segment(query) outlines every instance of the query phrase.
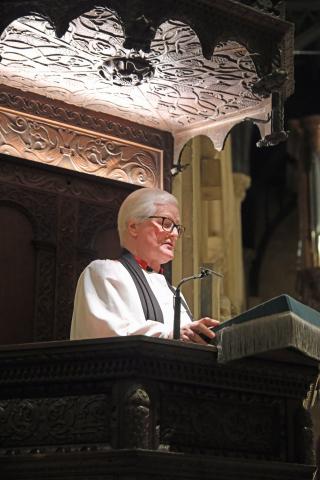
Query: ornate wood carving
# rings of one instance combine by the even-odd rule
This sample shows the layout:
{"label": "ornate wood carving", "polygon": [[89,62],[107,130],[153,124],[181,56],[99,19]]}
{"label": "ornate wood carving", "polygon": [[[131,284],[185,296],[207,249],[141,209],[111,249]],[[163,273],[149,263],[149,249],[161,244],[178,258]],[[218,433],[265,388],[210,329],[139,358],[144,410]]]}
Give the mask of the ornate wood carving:
{"label": "ornate wood carving", "polygon": [[36,269],[36,276],[37,280],[36,284],[34,315],[34,327],[33,336],[34,340],[41,341],[50,340],[54,338],[54,329],[55,307],[54,303],[55,293],[56,265],[56,252],[54,247],[41,242],[35,242],[36,252],[37,250]]}
{"label": "ornate wood carving", "polygon": [[118,138],[141,144],[148,145],[156,148],[165,149],[166,147],[168,135],[153,129],[129,122],[125,119],[121,119],[75,106],[71,106],[60,101],[54,101],[44,96],[29,93],[27,94],[15,88],[5,85],[1,85],[0,100],[0,105],[5,108],[15,111],[23,112],[36,117],[46,118],[60,123],[74,125],[84,129],[109,135]]}
{"label": "ornate wood carving", "polygon": [[[120,188],[127,192],[133,191],[130,185],[101,181],[97,178],[93,179],[82,175],[78,176],[54,169],[48,169],[39,164],[26,162],[0,154],[0,178],[5,184],[18,186],[20,191],[20,189],[25,190],[31,188],[41,195],[39,192],[46,192],[52,194],[51,199],[60,194],[68,198],[80,198],[88,202],[99,203],[106,203],[112,206],[117,200]],[[37,204],[39,208],[43,203],[40,196]],[[41,233],[41,238],[49,239],[45,236]],[[122,193],[124,199],[125,193]],[[23,206],[26,203],[22,202]],[[48,224],[44,223],[45,227]]]}
{"label": "ornate wood carving", "polygon": [[[55,30],[47,23],[46,31],[60,38],[66,35],[70,37],[75,34],[70,28],[69,23],[78,21],[81,25],[82,29],[76,32],[77,39],[80,45],[86,44],[87,40],[81,33],[86,29],[93,29],[95,17],[100,16],[100,25],[107,24],[106,28],[95,30],[94,40],[89,47],[91,51],[113,53],[122,42],[125,48],[149,52],[151,43],[159,26],[166,21],[174,18],[193,26],[199,38],[205,58],[210,58],[215,45],[221,40],[225,40],[233,32],[233,38],[243,44],[253,44],[260,39],[261,54],[265,57],[261,63],[265,63],[265,68],[269,69],[266,60],[271,61],[270,45],[263,45],[263,40],[270,30],[278,34],[269,38],[272,46],[292,34],[292,30],[289,25],[275,17],[261,13],[240,3],[235,4],[224,0],[216,1],[213,9],[210,3],[203,1],[184,0],[173,3],[169,0],[162,0],[161,5],[154,5],[145,0],[127,0],[123,1],[111,0],[106,3],[106,8],[101,7],[93,11],[96,4],[93,0],[86,0],[80,4],[71,0],[68,4],[62,3],[57,6],[56,2],[47,0],[46,4],[28,1],[19,6],[19,13],[13,2],[5,1],[2,10],[1,30],[7,27],[14,19],[28,15],[33,11],[52,20]],[[103,43],[108,33],[114,34],[115,40],[110,43]],[[269,3],[262,10],[274,13]],[[32,19],[31,26],[34,26],[36,20]],[[266,2],[255,2],[260,6]],[[108,24],[108,19],[116,20]],[[288,64],[291,59],[287,58]],[[82,64],[78,58],[81,68]]]}
{"label": "ornate wood carving", "polygon": [[6,428],[0,430],[0,441],[1,447],[5,446],[9,449],[13,446],[17,448],[24,447],[24,451],[35,452],[40,441],[42,445],[55,445],[57,451],[59,444],[77,444],[101,442],[107,444],[110,440],[110,432],[108,428],[110,413],[110,399],[108,395],[92,395],[88,394],[80,397],[74,396],[68,396],[53,398],[31,398],[0,400],[0,425],[6,425]]}
{"label": "ornate wood carving", "polygon": [[[36,274],[35,287],[33,331],[29,333],[32,340],[39,341],[68,338],[72,313],[75,287],[80,271],[93,259],[98,257],[94,247],[95,238],[101,229],[108,225],[115,228],[118,209],[123,200],[133,187],[123,182],[115,182],[68,171],[2,155],[0,159],[0,203],[19,209],[28,217],[34,229],[35,269]],[[111,244],[106,252],[112,256],[115,246]],[[15,342],[14,337],[11,342]]]}
{"label": "ornate wood carving", "polygon": [[[160,444],[169,445],[171,450],[207,453],[212,452],[216,455],[239,456],[272,460],[283,460],[286,456],[286,447],[284,435],[285,415],[285,403],[278,400],[271,400],[262,396],[219,392],[210,394],[202,390],[190,391],[186,388],[178,390],[176,387],[173,391],[166,391],[162,399],[161,410]],[[195,396],[202,399],[202,407],[200,411],[194,409]]]}
{"label": "ornate wood carving", "polygon": [[[172,342],[144,337],[138,338],[122,337],[115,339],[111,338],[88,342],[59,342],[55,351],[55,343],[17,349],[14,353],[16,363],[14,369],[5,368],[0,371],[1,395],[7,395],[7,388],[11,389],[15,397],[22,395],[30,396],[33,389],[48,381],[52,382],[53,392],[59,387],[59,382],[65,378],[72,379],[73,384],[80,382],[103,382],[121,378],[130,378],[143,372],[143,378],[156,378],[164,383],[169,380],[173,382],[193,383],[198,386],[210,385],[214,389],[220,388],[229,391],[236,384],[241,391],[248,391],[257,395],[270,395],[288,398],[304,398],[317,371],[316,366],[280,363],[273,361],[268,362],[259,360],[238,361],[228,365],[219,365],[213,368],[212,364],[217,354],[211,349],[206,349],[201,362],[198,357],[199,349],[175,349],[178,345]],[[35,363],[41,352],[46,352],[46,358],[54,361],[54,370],[48,362]],[[153,343],[160,344],[161,357],[154,355]],[[24,379],[17,388],[12,384],[15,376]],[[192,369],[189,364],[192,358],[197,367]],[[262,367],[264,372],[262,379],[261,374]],[[66,391],[70,393],[70,384]]]}
{"label": "ornate wood carving", "polygon": [[75,269],[76,257],[75,246],[77,242],[78,234],[77,230],[78,218],[77,214],[78,206],[76,201],[71,199],[67,201],[63,197],[59,197],[59,212],[58,217],[59,221],[58,228],[57,255],[57,270],[55,290],[55,296],[56,300],[55,309],[55,325],[54,338],[59,339],[69,338],[70,332],[70,320],[72,317],[74,296],[77,278]]}
{"label": "ornate wood carving", "polygon": [[[217,365],[215,353],[211,348],[195,347],[169,341],[144,337],[134,338],[121,338],[74,342],[58,342],[23,346],[18,349],[0,349],[0,463],[5,480],[19,478],[24,464],[24,479],[38,478],[42,469],[49,468],[53,478],[70,478],[70,472],[76,472],[80,461],[87,478],[99,478],[100,473],[109,476],[116,475],[120,478],[135,478],[152,473],[160,480],[185,476],[196,479],[203,478],[213,478],[235,480],[240,476],[260,480],[264,478],[308,480],[314,467],[303,464],[307,456],[299,450],[307,447],[301,443],[301,435],[306,419],[300,418],[297,427],[297,411],[318,366],[286,362],[247,359],[227,365]],[[133,451],[139,455],[136,473],[132,456]],[[59,464],[59,475],[55,470],[53,459]],[[155,441],[158,429],[160,433],[160,445]],[[181,452],[184,462],[181,466]]]}
{"label": "ornate wood carving", "polygon": [[[274,106],[274,117],[278,117],[282,106],[282,94],[285,98],[293,92],[293,26],[279,18],[228,0],[219,0],[212,3],[202,0],[161,1],[161,7],[145,0],[129,1],[110,0],[98,7],[90,0],[79,3],[72,0],[67,4],[61,3],[58,9],[55,3],[48,0],[45,5],[27,1],[19,5],[19,14],[10,3],[5,2],[2,21],[3,37],[0,70],[4,83],[22,90],[41,94],[45,91],[46,96],[90,109],[128,118],[136,122],[170,131],[178,138],[182,129],[187,129],[190,135],[209,131],[214,138],[212,125],[219,119],[232,118],[238,121],[250,111],[263,117],[270,124],[269,112],[265,110],[261,94],[253,92],[253,85],[277,71],[282,71],[285,79],[279,87],[281,102]],[[145,68],[147,81],[141,84],[137,79]],[[225,122],[224,133],[218,136],[225,137],[232,125]],[[23,76],[18,72],[23,64]],[[282,140],[279,135],[272,139]],[[224,144],[220,140],[219,149]]]}
{"label": "ornate wood carving", "polygon": [[34,229],[34,247],[36,251],[36,286],[34,302],[34,331],[29,333],[35,339],[42,340],[51,339],[53,336],[53,318],[54,312],[53,303],[54,293],[55,263],[54,246],[56,239],[57,221],[56,196],[50,193],[35,190],[28,188],[27,184],[20,185],[18,189],[14,182],[14,177],[9,165],[2,161],[0,164],[0,203],[8,204],[15,208],[22,210],[29,217]]}
{"label": "ornate wood carving", "polygon": [[[204,120],[213,120],[248,107],[256,106],[262,99],[251,91],[251,87],[258,79],[252,58],[247,50],[234,41],[225,41],[217,44],[212,59],[208,60],[203,57],[199,40],[191,27],[179,21],[167,21],[160,25],[150,46],[151,50],[145,57],[155,68],[154,76],[140,88],[129,83],[117,88],[112,77],[106,70],[100,75],[104,60],[118,56],[125,58],[129,55],[124,45],[123,28],[117,15],[108,8],[97,8],[72,21],[67,33],[57,41],[52,41],[54,33],[48,24],[44,25],[41,17],[26,17],[15,22],[6,29],[4,35],[0,70],[5,82],[17,88],[22,85],[29,91],[41,94],[45,83],[47,96],[80,106],[84,104],[91,110],[97,109],[120,117],[124,116],[136,122],[171,131],[196,124]],[[12,78],[11,69],[23,65],[23,76]],[[72,78],[67,88],[58,78],[67,74]],[[32,49],[28,47],[28,37],[33,36]],[[37,71],[37,85],[33,80]],[[24,62],[27,54],[29,62]],[[18,60],[12,62],[13,56]],[[98,27],[104,25],[103,29]]]}
{"label": "ornate wood carving", "polygon": [[114,448],[140,448],[149,449],[154,448],[154,430],[155,428],[153,415],[154,407],[151,403],[150,395],[146,386],[135,382],[120,382],[115,385],[114,394],[113,423],[114,434],[113,445]]}
{"label": "ornate wood carving", "polygon": [[51,124],[47,121],[28,117],[23,114],[11,113],[0,110],[0,153],[5,153],[32,160],[77,171],[136,184],[141,186],[162,187],[162,171],[163,165],[161,151],[134,144],[97,133],[80,131],[76,128],[71,126]]}

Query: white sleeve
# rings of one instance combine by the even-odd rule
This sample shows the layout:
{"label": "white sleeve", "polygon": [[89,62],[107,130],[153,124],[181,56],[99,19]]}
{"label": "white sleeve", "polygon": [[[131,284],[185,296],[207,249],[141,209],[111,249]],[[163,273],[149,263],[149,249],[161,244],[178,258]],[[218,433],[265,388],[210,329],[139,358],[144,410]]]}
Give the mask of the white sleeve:
{"label": "white sleeve", "polygon": [[144,314],[137,289],[130,275],[120,262],[109,260],[96,260],[86,267],[79,278],[75,298],[70,338],[75,339],[136,335],[143,335],[166,338],[172,338],[172,324],[158,322],[151,320],[146,320]]}

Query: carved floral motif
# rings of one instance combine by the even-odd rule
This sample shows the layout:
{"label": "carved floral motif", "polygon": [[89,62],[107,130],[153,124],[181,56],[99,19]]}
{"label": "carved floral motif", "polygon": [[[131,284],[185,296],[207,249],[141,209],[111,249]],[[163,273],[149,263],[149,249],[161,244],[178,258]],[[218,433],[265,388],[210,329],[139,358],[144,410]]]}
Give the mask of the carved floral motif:
{"label": "carved floral motif", "polygon": [[4,400],[0,401],[0,445],[12,446],[41,444],[46,445],[64,443],[81,443],[95,441],[108,442],[109,436],[108,424],[110,412],[108,408],[108,396],[100,394],[101,395],[89,395],[80,397],[72,396],[56,398],[41,398]]}
{"label": "carved floral motif", "polygon": [[[24,455],[31,462],[40,462],[40,456],[35,456],[32,449],[37,449],[46,456],[59,451],[59,460],[76,461],[75,457],[64,453],[81,451],[84,457],[80,459],[85,465],[85,457],[98,468],[107,452],[115,454],[116,463],[111,464],[111,469],[121,464],[123,473],[122,453],[127,460],[128,449],[149,455],[151,472],[154,459],[179,457],[180,463],[195,455],[197,466],[206,459],[221,466],[230,462],[237,471],[241,464],[252,464],[251,473],[240,475],[244,478],[279,478],[272,474],[256,477],[259,465],[274,465],[275,472],[281,470],[280,478],[310,478],[306,476],[283,476],[283,467],[291,462],[296,470],[303,463],[303,451],[309,446],[301,444],[301,436],[306,423],[302,417],[297,423],[296,409],[301,407],[301,399],[305,396],[309,381],[317,370],[314,365],[248,359],[224,366],[217,364],[214,353],[204,349],[200,350],[162,340],[130,337],[121,339],[102,339],[91,342],[61,342],[1,350],[0,451],[0,461],[7,462],[11,454],[17,456],[10,460],[18,464],[24,461]],[[157,441],[157,431],[160,431],[160,453]],[[92,455],[94,448],[100,455],[100,460]],[[218,479],[227,478],[225,473],[217,475]],[[184,478],[199,478],[194,477],[186,472]],[[292,384],[299,384],[299,389],[292,389]],[[227,475],[234,480],[238,475]],[[180,456],[173,452],[184,452]]]}
{"label": "carved floral motif", "polygon": [[278,460],[285,458],[285,447],[283,427],[285,423],[285,411],[284,404],[277,400],[270,401],[265,398],[254,395],[238,395],[234,393],[214,395],[199,391],[199,396],[202,400],[202,406],[200,410],[194,408],[195,400],[192,396],[196,392],[189,392],[180,390],[174,394],[167,392],[162,402],[160,419],[161,423],[160,439],[161,443],[171,450],[195,452],[213,452],[217,455],[247,456],[251,457]]}
{"label": "carved floral motif", "polygon": [[162,156],[160,151],[106,136],[90,133],[84,133],[72,127],[54,125],[41,120],[31,119],[26,116],[0,111],[0,152],[60,167],[144,186],[155,187],[161,187],[162,169]]}
{"label": "carved floral motif", "polygon": [[30,114],[30,115],[43,117],[63,123],[72,124],[85,129],[107,134],[131,141],[150,145],[156,148],[164,148],[165,144],[163,132],[159,132],[150,128],[128,123],[117,118],[113,118],[107,115],[99,114],[89,110],[72,106],[64,103],[51,100],[42,96],[31,96],[13,88],[3,85],[0,92],[0,105],[8,109]]}
{"label": "carved floral motif", "polygon": [[[1,180],[7,183],[14,184],[20,189],[22,187],[33,188],[56,195],[61,194],[74,198],[80,198],[87,201],[92,201],[110,205],[114,205],[118,200],[119,191],[115,188],[110,188],[109,184],[94,183],[94,184],[89,183],[83,179],[76,178],[70,173],[68,177],[64,171],[63,175],[54,174],[50,175],[45,171],[32,168],[28,168],[28,164],[22,165],[21,163],[17,164],[4,161],[6,157],[2,157],[0,163],[0,174]],[[38,204],[43,206],[43,200]]]}

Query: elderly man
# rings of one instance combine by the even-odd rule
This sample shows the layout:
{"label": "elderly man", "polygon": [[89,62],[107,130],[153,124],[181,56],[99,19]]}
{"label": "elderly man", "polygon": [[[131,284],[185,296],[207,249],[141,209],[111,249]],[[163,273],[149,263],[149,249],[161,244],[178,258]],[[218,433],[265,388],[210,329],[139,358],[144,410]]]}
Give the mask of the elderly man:
{"label": "elderly man", "polygon": [[[173,287],[168,284],[162,273],[162,265],[172,260],[177,240],[184,233],[184,227],[180,223],[179,209],[176,198],[168,192],[158,189],[144,188],[131,193],[121,205],[118,216],[118,228],[120,241],[125,253],[117,260],[95,260],[87,266],[79,278],[75,299],[70,339],[78,339],[135,335],[145,335],[163,338],[172,338],[174,313],[173,300]],[[207,317],[193,322],[192,316],[186,304],[183,304],[181,314],[181,341],[206,344],[203,336],[213,339],[214,333],[209,329],[220,322]]]}

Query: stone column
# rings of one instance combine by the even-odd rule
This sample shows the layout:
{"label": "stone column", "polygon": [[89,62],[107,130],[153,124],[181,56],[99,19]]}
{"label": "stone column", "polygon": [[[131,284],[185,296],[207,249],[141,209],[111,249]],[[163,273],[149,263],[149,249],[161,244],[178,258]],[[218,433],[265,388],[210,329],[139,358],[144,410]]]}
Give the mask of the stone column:
{"label": "stone column", "polygon": [[290,126],[292,133],[288,147],[289,153],[297,160],[297,181],[298,197],[299,219],[299,238],[297,284],[297,289],[299,293],[301,301],[316,309],[320,309],[320,193],[320,115],[315,115],[292,121]]}
{"label": "stone column", "polygon": [[[315,115],[291,122],[292,135],[288,144],[289,152],[297,161],[297,178],[299,221],[299,248],[298,257],[297,288],[302,302],[320,311],[320,115]],[[311,387],[304,406],[309,412],[312,420],[313,438],[313,450],[309,447],[310,458],[315,452],[315,459],[317,466],[313,479],[320,480],[320,420],[319,377]]]}
{"label": "stone column", "polygon": [[308,197],[310,216],[310,237],[312,257],[311,262],[313,267],[320,267],[320,115],[303,118],[301,121],[301,125],[304,133],[302,155],[302,161],[308,176]]}
{"label": "stone column", "polygon": [[184,286],[183,292],[195,317],[210,316],[223,320],[241,311],[244,306],[245,297],[244,293],[242,239],[241,230],[241,204],[250,181],[247,175],[239,173],[233,175],[231,141],[227,141],[222,152],[217,151],[209,138],[203,136],[192,139],[185,147],[182,153],[181,159],[184,166],[189,165],[182,173],[174,178],[173,189],[180,201],[182,217],[182,222],[186,225],[187,229],[182,241],[178,243],[175,261],[173,267],[173,280],[175,284],[183,277],[189,276],[198,271],[201,265],[224,274],[223,280],[214,276],[201,282],[190,282]]}
{"label": "stone column", "polygon": [[239,313],[245,309],[245,298],[246,294],[243,258],[242,235],[241,210],[241,204],[245,197],[247,189],[250,187],[251,179],[249,176],[242,173],[234,173],[233,175],[235,204],[234,213],[234,240],[232,243],[233,247],[232,251],[233,263],[233,269],[234,275],[232,276],[233,282],[232,288],[233,292],[233,297],[235,302],[235,306]]}

